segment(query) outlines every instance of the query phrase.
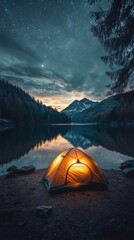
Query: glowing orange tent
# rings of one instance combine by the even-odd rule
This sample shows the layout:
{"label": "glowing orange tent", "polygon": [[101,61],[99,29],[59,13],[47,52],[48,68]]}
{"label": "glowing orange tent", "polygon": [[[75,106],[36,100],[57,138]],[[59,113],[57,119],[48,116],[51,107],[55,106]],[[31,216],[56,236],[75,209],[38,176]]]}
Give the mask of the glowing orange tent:
{"label": "glowing orange tent", "polygon": [[48,168],[43,178],[43,182],[44,182],[48,191],[51,192],[62,189],[67,188],[77,188],[83,186],[95,186],[100,187],[107,188],[107,181],[102,171],[96,162],[89,156],[80,150],[76,148],[72,148],[67,150],[66,150],[59,154],[53,161]]}

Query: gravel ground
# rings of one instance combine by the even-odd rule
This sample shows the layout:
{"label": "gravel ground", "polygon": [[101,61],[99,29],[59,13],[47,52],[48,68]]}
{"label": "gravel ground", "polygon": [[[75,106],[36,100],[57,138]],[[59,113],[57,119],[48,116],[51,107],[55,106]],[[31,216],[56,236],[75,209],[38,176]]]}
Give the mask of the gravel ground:
{"label": "gravel ground", "polygon": [[[45,187],[41,182],[44,172],[44,170],[38,170],[31,174],[23,176],[18,176],[14,178],[8,178],[5,176],[0,176],[0,239],[3,240],[25,240],[29,239],[36,240],[51,240],[55,239],[62,240],[99,240],[121,240],[129,240],[134,239],[134,179],[126,178],[121,171],[111,170],[103,170],[109,182],[108,190],[99,191],[87,190],[64,192],[56,194],[52,194],[48,193]],[[41,216],[38,214],[36,208],[42,205],[47,205],[52,206],[53,210],[49,215]]]}

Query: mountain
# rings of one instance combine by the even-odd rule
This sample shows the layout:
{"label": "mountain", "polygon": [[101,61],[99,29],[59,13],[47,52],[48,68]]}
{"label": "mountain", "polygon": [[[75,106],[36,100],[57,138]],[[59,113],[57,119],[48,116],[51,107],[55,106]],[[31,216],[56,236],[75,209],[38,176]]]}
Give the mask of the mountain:
{"label": "mountain", "polygon": [[93,106],[81,112],[79,112],[75,113],[75,121],[77,118],[77,122],[87,123],[94,122],[107,123],[114,122],[125,123],[130,122],[134,122],[134,91],[129,91],[131,92],[128,92],[113,96],[107,98],[94,106]]}
{"label": "mountain", "polygon": [[72,122],[74,119],[75,121],[75,114],[81,113],[82,112],[87,109],[89,109],[89,108],[97,105],[98,103],[99,102],[94,102],[86,98],[81,99],[83,100],[77,100],[73,101],[70,105],[63,110],[61,111],[64,113],[68,116],[71,117]]}
{"label": "mountain", "polygon": [[[48,107],[42,104],[42,102],[37,101],[26,92],[17,86],[15,86],[11,84],[4,80],[0,80],[0,119],[6,119],[6,123],[12,121],[15,123],[27,123],[36,122],[48,124],[55,123],[69,123],[70,121],[68,117],[64,113],[60,113],[50,107]],[[0,123],[1,124],[5,125],[5,120],[1,120]]]}

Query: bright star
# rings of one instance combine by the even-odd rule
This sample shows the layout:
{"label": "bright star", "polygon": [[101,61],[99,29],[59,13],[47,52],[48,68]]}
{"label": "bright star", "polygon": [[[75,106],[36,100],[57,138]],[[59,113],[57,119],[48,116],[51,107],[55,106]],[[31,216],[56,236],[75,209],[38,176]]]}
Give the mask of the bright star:
{"label": "bright star", "polygon": [[43,69],[44,65],[44,64],[42,64],[41,66]]}

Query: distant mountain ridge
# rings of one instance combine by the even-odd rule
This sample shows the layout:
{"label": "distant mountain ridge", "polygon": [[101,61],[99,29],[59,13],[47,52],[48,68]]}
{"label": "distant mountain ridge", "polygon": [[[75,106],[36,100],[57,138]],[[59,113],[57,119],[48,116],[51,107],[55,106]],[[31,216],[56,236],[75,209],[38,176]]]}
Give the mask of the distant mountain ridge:
{"label": "distant mountain ridge", "polygon": [[91,107],[96,106],[94,105],[98,104],[98,102],[94,102],[86,98],[82,98],[84,99],[78,100],[73,101],[70,105],[63,110],[61,111],[73,119],[75,116],[75,114],[82,112],[85,110],[90,108]]}
{"label": "distant mountain ridge", "polygon": [[[74,115],[70,112],[69,116],[71,117],[72,122],[83,123],[102,123],[117,122],[121,123],[134,122],[134,91],[129,91],[131,92],[128,92],[109,97],[98,103],[87,108],[82,111],[77,111],[77,108]],[[66,112],[67,116],[69,112],[65,111]]]}

